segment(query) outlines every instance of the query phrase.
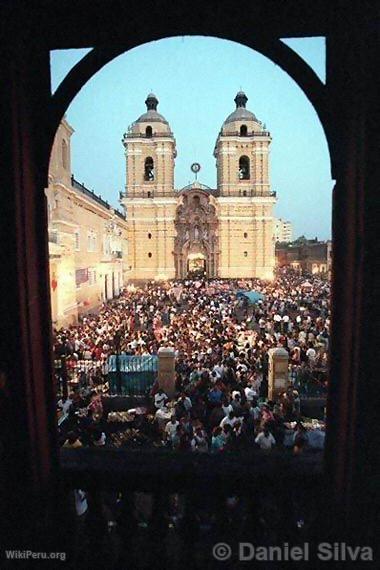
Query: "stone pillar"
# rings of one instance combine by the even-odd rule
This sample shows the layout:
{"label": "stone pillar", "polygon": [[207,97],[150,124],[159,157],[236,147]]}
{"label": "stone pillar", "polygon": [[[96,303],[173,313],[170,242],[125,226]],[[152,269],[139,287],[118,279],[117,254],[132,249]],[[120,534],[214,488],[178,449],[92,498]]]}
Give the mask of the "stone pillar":
{"label": "stone pillar", "polygon": [[174,396],[175,392],[175,352],[173,348],[160,347],[158,351],[158,356],[159,360],[158,367],[158,379],[159,387],[163,389],[170,398]]}
{"label": "stone pillar", "polygon": [[287,351],[283,348],[276,348],[268,350],[269,358],[268,392],[268,400],[276,400],[287,388],[289,384],[288,367],[289,356]]}

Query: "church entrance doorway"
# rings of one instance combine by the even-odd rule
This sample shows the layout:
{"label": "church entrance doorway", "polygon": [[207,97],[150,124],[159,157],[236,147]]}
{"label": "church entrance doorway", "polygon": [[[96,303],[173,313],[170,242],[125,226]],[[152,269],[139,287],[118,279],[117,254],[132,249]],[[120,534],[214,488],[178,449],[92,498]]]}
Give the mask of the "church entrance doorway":
{"label": "church entrance doorway", "polygon": [[201,253],[192,253],[188,255],[187,262],[187,277],[191,279],[203,278],[207,277],[207,263],[205,255]]}
{"label": "church entrance doorway", "polygon": [[218,245],[218,221],[216,211],[215,200],[209,188],[194,181],[189,187],[185,187],[180,193],[179,203],[176,212],[175,226],[176,232],[174,254],[176,273],[176,279],[197,278],[213,278],[217,276],[219,256]]}

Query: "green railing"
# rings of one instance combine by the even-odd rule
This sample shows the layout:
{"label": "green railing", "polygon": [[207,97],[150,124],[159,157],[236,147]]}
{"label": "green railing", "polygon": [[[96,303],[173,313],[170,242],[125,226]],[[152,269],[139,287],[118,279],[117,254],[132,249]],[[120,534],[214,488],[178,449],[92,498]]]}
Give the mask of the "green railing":
{"label": "green railing", "polygon": [[117,355],[111,355],[108,361],[108,377],[110,394],[117,395],[141,397],[146,395],[152,387],[157,377],[158,369],[158,357],[155,355],[139,356]]}

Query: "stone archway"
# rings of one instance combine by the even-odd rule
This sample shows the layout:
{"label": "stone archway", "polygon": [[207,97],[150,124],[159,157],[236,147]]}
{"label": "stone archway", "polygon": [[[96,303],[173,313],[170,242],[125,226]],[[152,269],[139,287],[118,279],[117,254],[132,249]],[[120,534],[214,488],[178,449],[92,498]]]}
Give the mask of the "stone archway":
{"label": "stone archway", "polygon": [[183,279],[194,276],[211,278],[217,277],[219,256],[218,245],[218,222],[215,208],[212,197],[208,192],[197,187],[192,187],[180,193],[180,201],[176,211],[175,227],[176,231],[174,254],[176,274],[176,279]]}

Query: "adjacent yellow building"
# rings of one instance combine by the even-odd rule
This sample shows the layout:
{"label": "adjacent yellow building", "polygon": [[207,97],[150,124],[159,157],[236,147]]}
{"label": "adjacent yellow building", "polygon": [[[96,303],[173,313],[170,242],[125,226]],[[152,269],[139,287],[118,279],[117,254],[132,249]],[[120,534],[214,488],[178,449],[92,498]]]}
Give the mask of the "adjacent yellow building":
{"label": "adjacent yellow building", "polygon": [[217,171],[217,189],[212,189],[196,181],[182,189],[174,189],[174,169],[176,154],[176,142],[167,120],[157,111],[158,101],[154,94],[149,94],[146,100],[147,111],[133,123],[123,137],[126,160],[126,191],[122,201],[128,221],[128,232],[130,279],[182,279],[190,276],[202,274],[210,278],[243,278],[256,277],[272,280],[275,263],[275,249],[273,208],[277,198],[270,188],[269,171],[269,148],[272,137],[253,113],[246,109],[247,97],[242,91],[235,96],[236,109],[225,120],[217,138],[214,151]]}
{"label": "adjacent yellow building", "polygon": [[48,219],[52,320],[55,327],[66,326],[77,322],[78,316],[96,310],[105,301],[118,295],[128,275],[127,256],[127,225],[124,214],[111,207],[108,203],[75,180],[71,173],[71,147],[70,140],[74,131],[64,118],[56,134],[51,156],[49,170],[49,185],[46,191],[48,210]]}

